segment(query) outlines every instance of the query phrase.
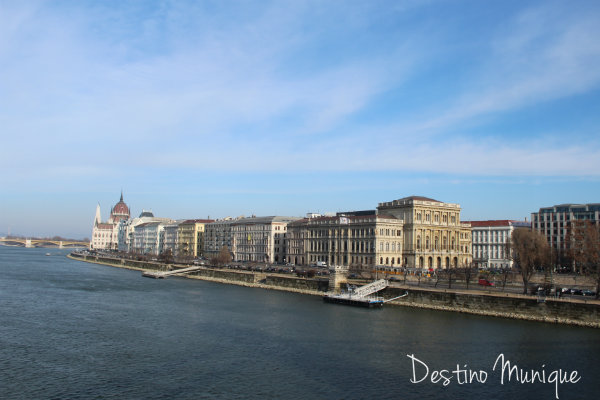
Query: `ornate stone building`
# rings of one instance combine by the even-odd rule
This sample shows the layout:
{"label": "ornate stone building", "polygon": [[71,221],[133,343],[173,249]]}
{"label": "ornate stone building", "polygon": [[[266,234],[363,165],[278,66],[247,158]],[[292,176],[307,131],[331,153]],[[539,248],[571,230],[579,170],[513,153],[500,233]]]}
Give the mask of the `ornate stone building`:
{"label": "ornate stone building", "polygon": [[462,267],[470,265],[472,260],[470,225],[460,223],[460,205],[442,202],[421,196],[412,196],[389,202],[380,203],[377,209],[378,213],[393,216],[404,221],[403,264],[409,267],[424,268],[439,268]]}
{"label": "ornate stone building", "polygon": [[123,195],[122,193],[119,201],[111,210],[108,221],[104,222],[101,221],[100,204],[97,205],[90,246],[91,249],[99,249],[118,250],[119,224],[122,221],[127,221],[131,215],[128,207],[123,200]]}
{"label": "ornate stone building", "polygon": [[326,216],[317,216],[296,221],[288,224],[287,246],[288,250],[286,261],[300,265],[308,265],[322,263],[329,265],[337,265],[350,266],[360,269],[372,269],[375,265],[400,266],[402,261],[403,221],[392,216],[378,215],[373,211],[359,212],[354,215],[350,213],[339,213],[336,217]]}

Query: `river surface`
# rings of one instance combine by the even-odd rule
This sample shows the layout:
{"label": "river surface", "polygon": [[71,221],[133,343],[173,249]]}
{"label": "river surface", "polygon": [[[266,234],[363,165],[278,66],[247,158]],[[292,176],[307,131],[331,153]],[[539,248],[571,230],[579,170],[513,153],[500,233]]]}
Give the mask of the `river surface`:
{"label": "river surface", "polygon": [[[594,329],[388,306],[378,311],[323,303],[319,297],[178,278],[159,280],[143,278],[139,272],[66,259],[67,250],[0,247],[0,399],[512,399],[565,399],[596,399],[600,390],[600,330]],[[501,372],[500,360],[494,371],[493,366],[499,355],[521,370],[545,372],[547,382],[560,370],[568,372],[567,383],[521,383]],[[477,371],[466,384],[462,373],[453,373],[456,368]]]}

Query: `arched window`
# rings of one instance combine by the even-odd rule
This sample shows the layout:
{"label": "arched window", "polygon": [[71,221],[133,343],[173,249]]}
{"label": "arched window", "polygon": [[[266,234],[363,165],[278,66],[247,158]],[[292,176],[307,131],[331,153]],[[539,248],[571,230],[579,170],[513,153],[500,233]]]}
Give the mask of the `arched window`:
{"label": "arched window", "polygon": [[426,237],[426,242],[425,249],[428,250],[429,250],[430,247],[429,236]]}
{"label": "arched window", "polygon": [[420,250],[421,250],[421,240],[420,236],[417,236],[417,249]]}

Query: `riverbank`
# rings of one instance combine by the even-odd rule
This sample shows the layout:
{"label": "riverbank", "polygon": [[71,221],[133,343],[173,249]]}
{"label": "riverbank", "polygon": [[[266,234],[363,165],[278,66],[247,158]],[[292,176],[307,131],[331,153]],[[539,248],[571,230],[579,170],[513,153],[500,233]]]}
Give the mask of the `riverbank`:
{"label": "riverbank", "polygon": [[[395,284],[380,292],[386,298],[392,298],[408,292],[408,296],[385,303],[389,305],[465,313],[486,316],[526,320],[600,328],[600,301],[551,298],[540,299],[536,297],[509,293],[491,293],[472,291],[426,288]],[[323,278],[301,278],[293,276],[260,272],[220,269],[200,266],[197,271],[186,274],[187,278],[241,286],[298,293],[316,296],[322,296],[327,290],[328,280]],[[80,261],[141,271],[148,270],[166,271],[176,269],[173,265],[154,262],[140,261],[78,254],[73,252],[67,257]]]}

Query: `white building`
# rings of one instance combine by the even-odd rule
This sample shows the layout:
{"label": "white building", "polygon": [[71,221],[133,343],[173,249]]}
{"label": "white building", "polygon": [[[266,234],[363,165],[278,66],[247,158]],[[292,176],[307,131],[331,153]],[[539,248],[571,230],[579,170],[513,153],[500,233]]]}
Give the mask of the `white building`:
{"label": "white building", "polygon": [[178,233],[179,223],[184,221],[182,220],[173,223],[165,224],[163,227],[164,233],[163,252],[170,250],[172,255],[174,256],[177,254],[178,238]]}
{"label": "white building", "polygon": [[510,240],[512,233],[516,228],[529,227],[529,223],[521,221],[503,220],[489,220],[487,221],[470,221],[472,234],[473,258],[474,265],[479,268],[492,268],[496,269],[507,268],[512,268],[513,264],[510,254],[507,253],[506,243]]}
{"label": "white building", "polygon": [[153,213],[150,211],[143,210],[139,217],[123,221],[118,226],[118,250],[124,252],[138,252],[145,253],[143,245],[138,236],[137,247],[135,240],[135,232],[138,226],[148,223],[155,222],[160,222],[164,224],[168,224],[174,222],[168,218],[160,218],[154,217]]}
{"label": "white building", "polygon": [[91,250],[92,249],[118,250],[119,227],[120,223],[129,219],[130,213],[128,206],[123,202],[123,194],[121,193],[120,200],[111,210],[110,216],[106,222],[102,222],[101,219],[100,205],[97,204],[92,233],[92,237],[90,245]]}
{"label": "white building", "polygon": [[153,221],[155,222],[147,222],[136,226],[134,232],[134,242],[133,251],[137,253],[155,255],[159,255],[162,251],[164,239],[164,234],[163,236],[165,222]]}

